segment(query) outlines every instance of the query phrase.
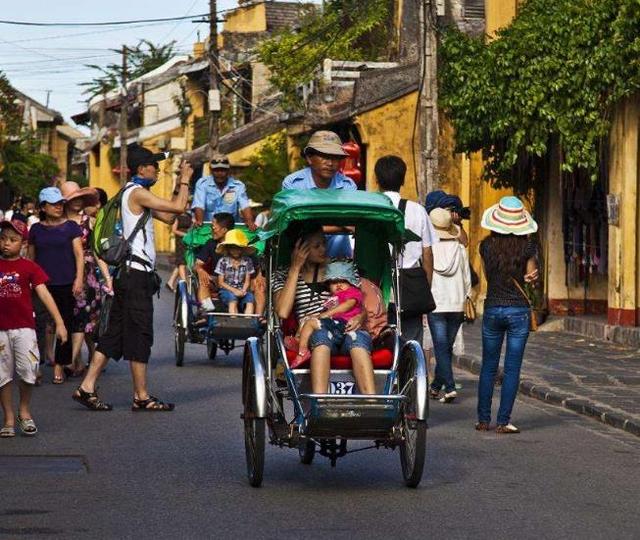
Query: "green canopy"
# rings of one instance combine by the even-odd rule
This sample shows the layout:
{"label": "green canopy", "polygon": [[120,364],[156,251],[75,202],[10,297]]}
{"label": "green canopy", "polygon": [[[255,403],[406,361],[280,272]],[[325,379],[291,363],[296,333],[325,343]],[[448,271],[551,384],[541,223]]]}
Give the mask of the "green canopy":
{"label": "green canopy", "polygon": [[[265,227],[259,234],[261,240],[282,235],[293,222],[313,222],[325,225],[338,225],[355,226],[355,261],[362,275],[379,284],[383,292],[384,298],[388,301],[391,284],[391,262],[389,244],[393,245],[400,251],[405,240],[404,216],[385,194],[362,191],[349,191],[325,189],[313,190],[287,190],[279,192],[274,198],[272,204],[272,215]],[[292,239],[283,234],[279,244],[278,264],[283,265],[288,264],[292,247]]]}
{"label": "green canopy", "polygon": [[[199,248],[212,238],[211,225],[205,224],[198,227],[194,226],[186,233],[182,240],[187,249],[185,251],[185,262],[190,269],[194,267],[196,253]],[[247,237],[249,241],[256,249],[260,256],[264,251],[265,243],[257,238],[257,232],[252,232],[243,224],[236,224],[234,228],[241,230]]]}
{"label": "green canopy", "polygon": [[[277,193],[272,201],[271,216],[263,231],[259,233],[260,239],[267,239],[273,236],[282,234],[292,222],[310,220],[335,225],[365,225],[365,228],[374,228],[383,235],[387,243],[400,244],[405,233],[403,216],[387,196],[381,193],[324,189],[312,190],[287,190]],[[358,237],[358,228],[356,227],[356,240]]]}

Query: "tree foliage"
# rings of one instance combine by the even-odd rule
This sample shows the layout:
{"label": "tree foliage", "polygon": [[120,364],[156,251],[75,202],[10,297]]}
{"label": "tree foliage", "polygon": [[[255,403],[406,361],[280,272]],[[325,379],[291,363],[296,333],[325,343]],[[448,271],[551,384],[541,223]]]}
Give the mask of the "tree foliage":
{"label": "tree foliage", "polygon": [[283,131],[267,138],[258,151],[249,158],[250,165],[239,175],[246,185],[249,196],[254,200],[261,201],[270,200],[281,188],[282,179],[289,173],[289,168],[287,152],[286,136]]}
{"label": "tree foliage", "polygon": [[40,189],[50,184],[60,170],[55,161],[51,156],[39,153],[40,143],[35,133],[24,126],[22,120],[22,114],[17,95],[4,74],[0,71],[0,174],[16,194],[35,197]]}
{"label": "tree foliage", "polygon": [[[143,75],[164,64],[175,55],[175,40],[163,45],[155,44],[148,40],[143,39],[134,47],[127,46],[128,51],[127,62],[127,79],[132,80]],[[99,75],[88,81],[79,84],[84,88],[83,94],[88,94],[90,98],[107,92],[116,88],[121,85],[123,72],[121,63],[111,63],[104,66],[89,64],[85,66],[99,71]],[[117,49],[113,49],[114,52],[122,52]]]}
{"label": "tree foliage", "polygon": [[640,90],[640,2],[633,0],[527,0],[513,23],[497,33],[496,39],[487,43],[450,28],[443,33],[440,48],[440,83],[439,104],[455,127],[457,150],[467,152],[482,150],[486,160],[485,175],[498,185],[513,185],[513,174],[525,161],[544,156],[553,140],[559,142],[563,152],[563,170],[584,169],[596,178],[600,146],[610,130],[612,107],[621,99]]}
{"label": "tree foliage", "polygon": [[308,12],[299,29],[287,29],[260,44],[258,51],[259,58],[270,69],[271,75],[270,82],[284,94],[286,105],[292,106],[297,104],[296,91],[300,85],[311,81],[325,58],[331,58],[343,60],[377,60],[388,51],[390,31],[389,0],[327,0],[322,11],[312,10]]}

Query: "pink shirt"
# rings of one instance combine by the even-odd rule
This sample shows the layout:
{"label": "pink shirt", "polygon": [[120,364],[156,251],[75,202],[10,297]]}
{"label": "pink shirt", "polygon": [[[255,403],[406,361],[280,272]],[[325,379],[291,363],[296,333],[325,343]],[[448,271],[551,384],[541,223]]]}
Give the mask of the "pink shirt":
{"label": "pink shirt", "polygon": [[354,286],[351,286],[345,290],[337,292],[328,302],[332,307],[345,302],[348,300],[355,299],[356,303],[352,309],[346,312],[336,314],[332,316],[332,319],[347,322],[353,317],[360,314],[362,310],[363,296],[361,290]]}

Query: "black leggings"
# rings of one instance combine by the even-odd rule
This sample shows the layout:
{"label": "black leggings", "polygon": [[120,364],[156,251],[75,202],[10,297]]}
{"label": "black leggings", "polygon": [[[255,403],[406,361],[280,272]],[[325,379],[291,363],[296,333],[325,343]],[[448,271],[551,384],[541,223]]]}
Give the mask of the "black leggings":
{"label": "black leggings", "polygon": [[74,316],[75,298],[72,292],[72,285],[48,285],[47,287],[53,298],[59,311],[68,333],[68,340],[63,344],[58,340],[56,340],[55,353],[55,363],[61,365],[70,365],[72,362],[72,352],[71,335]]}

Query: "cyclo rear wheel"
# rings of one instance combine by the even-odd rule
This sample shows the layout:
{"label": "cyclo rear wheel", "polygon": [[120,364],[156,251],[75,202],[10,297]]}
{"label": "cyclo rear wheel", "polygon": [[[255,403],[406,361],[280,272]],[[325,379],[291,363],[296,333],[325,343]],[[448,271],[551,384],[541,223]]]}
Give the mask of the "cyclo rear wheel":
{"label": "cyclo rear wheel", "polygon": [[259,364],[259,359],[254,359],[253,354],[257,349],[251,346],[251,342],[256,338],[251,338],[245,346],[245,353],[243,369],[243,399],[244,411],[243,415],[244,427],[245,450],[247,473],[250,485],[254,487],[260,487],[263,480],[266,432],[266,419],[258,416],[258,390],[257,385],[258,377],[264,377],[264,373],[256,373],[256,360]]}
{"label": "cyclo rear wheel", "polygon": [[403,350],[401,364],[399,372],[399,387],[408,398],[402,405],[402,418],[401,422],[402,438],[400,446],[400,458],[403,476],[406,486],[414,488],[418,486],[423,474],[426,452],[426,436],[427,428],[426,419],[418,419],[418,409],[420,400],[426,405],[426,373],[423,354],[416,342],[407,344]]}
{"label": "cyclo rear wheel", "polygon": [[187,321],[183,320],[183,315],[182,304],[183,298],[179,286],[175,293],[174,314],[174,347],[176,366],[181,367],[183,364],[186,339],[186,327]]}

